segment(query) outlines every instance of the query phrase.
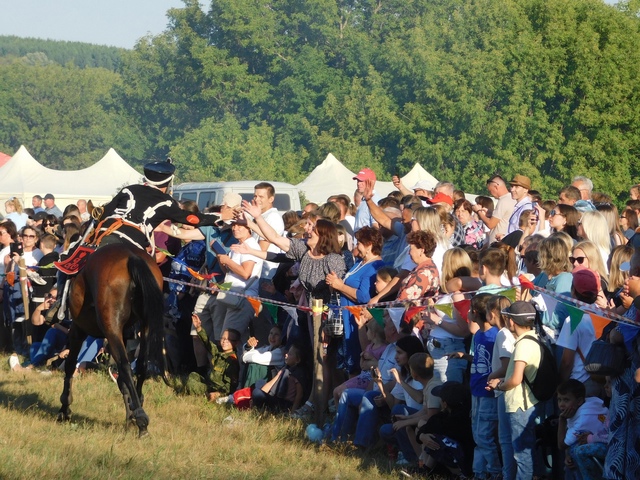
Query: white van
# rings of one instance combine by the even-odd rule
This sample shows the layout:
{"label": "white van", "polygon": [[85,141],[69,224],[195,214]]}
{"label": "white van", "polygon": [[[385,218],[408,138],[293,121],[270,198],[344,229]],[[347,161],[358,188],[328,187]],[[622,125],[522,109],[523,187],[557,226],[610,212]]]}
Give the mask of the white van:
{"label": "white van", "polygon": [[[225,194],[229,192],[239,193],[244,200],[251,201],[254,195],[254,187],[261,181],[234,181],[230,182],[191,182],[179,184],[173,188],[173,197],[179,200],[191,200],[196,201],[201,211],[210,206],[215,205],[220,205]],[[290,210],[301,211],[299,194],[298,189],[293,185],[282,182],[269,182],[274,188],[276,193],[275,196],[274,207],[282,214]]]}

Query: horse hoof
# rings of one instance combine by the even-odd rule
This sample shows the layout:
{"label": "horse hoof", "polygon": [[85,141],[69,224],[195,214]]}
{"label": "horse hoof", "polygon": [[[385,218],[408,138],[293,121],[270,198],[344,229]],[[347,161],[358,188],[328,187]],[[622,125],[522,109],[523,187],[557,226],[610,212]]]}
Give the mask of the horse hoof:
{"label": "horse hoof", "polygon": [[70,410],[66,412],[59,411],[57,417],[57,422],[66,422],[70,421],[71,417],[71,412]]}
{"label": "horse hoof", "polygon": [[141,439],[149,437],[149,433],[148,430],[144,429],[143,431],[142,428],[139,432],[138,438]]}

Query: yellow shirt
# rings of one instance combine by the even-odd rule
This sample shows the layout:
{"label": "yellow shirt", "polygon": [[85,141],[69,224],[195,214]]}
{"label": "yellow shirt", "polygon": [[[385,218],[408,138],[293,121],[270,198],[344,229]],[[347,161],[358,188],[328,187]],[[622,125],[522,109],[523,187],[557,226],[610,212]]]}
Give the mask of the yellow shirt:
{"label": "yellow shirt", "polygon": [[[504,378],[510,378],[513,374],[516,361],[521,361],[526,363],[524,373],[531,384],[535,379],[541,359],[540,346],[537,341],[524,340],[524,336],[538,337],[534,330],[530,330],[517,339],[514,350]],[[538,402],[523,378],[522,384],[512,389],[505,392],[505,405],[507,413],[514,413],[519,409],[526,410]]]}

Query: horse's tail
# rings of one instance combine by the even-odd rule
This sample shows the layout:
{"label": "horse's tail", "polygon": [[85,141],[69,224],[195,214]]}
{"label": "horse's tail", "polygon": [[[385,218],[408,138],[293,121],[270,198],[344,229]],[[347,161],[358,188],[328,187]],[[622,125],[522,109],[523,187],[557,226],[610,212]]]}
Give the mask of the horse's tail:
{"label": "horse's tail", "polygon": [[163,293],[148,265],[144,260],[136,255],[130,255],[128,262],[128,271],[136,290],[135,300],[137,309],[141,320],[142,334],[147,327],[148,331],[146,347],[148,360],[160,369],[165,381],[168,376],[164,337],[164,302]]}

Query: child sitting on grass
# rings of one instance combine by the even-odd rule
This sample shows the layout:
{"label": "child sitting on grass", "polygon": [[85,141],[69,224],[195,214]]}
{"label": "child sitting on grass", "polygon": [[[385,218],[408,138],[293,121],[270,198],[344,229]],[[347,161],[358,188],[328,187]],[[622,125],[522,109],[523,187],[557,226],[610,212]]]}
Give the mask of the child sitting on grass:
{"label": "child sitting on grass", "polygon": [[215,401],[221,396],[225,396],[235,391],[238,385],[239,373],[239,363],[235,351],[241,337],[241,333],[234,329],[227,329],[223,331],[220,340],[220,347],[209,340],[206,332],[202,327],[201,320],[197,314],[192,314],[193,325],[198,336],[211,356],[211,362],[210,369],[206,378],[196,372],[192,372],[183,386],[179,384],[174,387],[179,393],[196,394],[205,394],[209,401]]}
{"label": "child sitting on grass", "polygon": [[252,406],[258,408],[265,408],[275,413],[287,411],[292,412],[299,408],[302,404],[304,398],[309,395],[307,378],[305,370],[301,364],[303,359],[302,349],[296,344],[292,344],[285,355],[285,365],[275,376],[272,380],[261,385],[262,382],[258,382],[252,392]]}

